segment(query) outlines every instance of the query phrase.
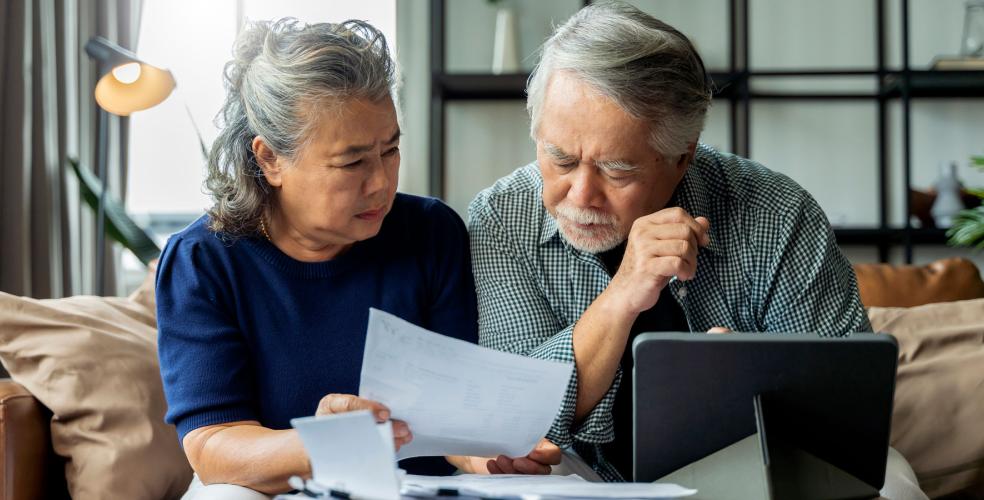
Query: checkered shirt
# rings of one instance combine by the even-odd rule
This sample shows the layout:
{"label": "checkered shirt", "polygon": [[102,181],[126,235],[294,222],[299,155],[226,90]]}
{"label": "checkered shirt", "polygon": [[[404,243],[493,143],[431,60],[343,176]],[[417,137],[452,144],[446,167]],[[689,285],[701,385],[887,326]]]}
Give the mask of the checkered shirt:
{"label": "checkered shirt", "polygon": [[[854,272],[838,247],[826,217],[814,199],[794,181],[755,162],[699,145],[694,159],[668,205],[683,207],[691,216],[706,216],[710,221],[710,245],[699,250],[696,278],[686,283],[687,290],[681,298],[679,281],[670,283],[672,293],[696,333],[718,326],[745,332],[814,332],[838,336],[871,329],[859,297]],[[480,193],[469,206],[469,231],[478,302],[479,340],[482,345],[535,358],[574,363],[572,332],[577,320],[612,279],[598,256],[572,248],[558,231],[557,221],[542,206],[542,180],[536,162],[520,168]],[[578,379],[575,369],[563,403],[546,437],[559,446],[572,448],[606,480],[623,479],[602,455],[600,445],[614,440],[612,406],[623,373],[619,370],[608,392],[584,419],[576,423],[574,418]]]}

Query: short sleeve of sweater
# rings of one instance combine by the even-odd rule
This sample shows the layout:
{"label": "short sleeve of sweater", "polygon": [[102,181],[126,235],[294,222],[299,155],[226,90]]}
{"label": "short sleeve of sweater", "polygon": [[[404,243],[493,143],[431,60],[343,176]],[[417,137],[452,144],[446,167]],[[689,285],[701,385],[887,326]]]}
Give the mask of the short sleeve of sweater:
{"label": "short sleeve of sweater", "polygon": [[229,288],[220,278],[222,266],[214,252],[221,242],[207,243],[176,235],[169,241],[162,254],[157,274],[158,343],[161,374],[168,407],[165,420],[175,425],[181,440],[189,432],[199,427],[236,421],[258,420],[248,351],[243,334],[238,326],[231,306],[222,297],[221,291]]}

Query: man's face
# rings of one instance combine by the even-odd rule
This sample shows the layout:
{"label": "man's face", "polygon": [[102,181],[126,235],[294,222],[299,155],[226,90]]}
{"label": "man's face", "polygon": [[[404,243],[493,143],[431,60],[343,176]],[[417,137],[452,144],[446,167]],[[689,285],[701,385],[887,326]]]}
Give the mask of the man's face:
{"label": "man's face", "polygon": [[601,95],[569,73],[556,71],[548,82],[537,131],[537,157],[544,184],[543,201],[545,208],[556,218],[561,233],[568,242],[580,250],[592,253],[599,253],[615,247],[626,239],[635,220],[665,207],[686,170],[692,153],[664,159],[649,145],[650,125],[629,115],[610,99]]}

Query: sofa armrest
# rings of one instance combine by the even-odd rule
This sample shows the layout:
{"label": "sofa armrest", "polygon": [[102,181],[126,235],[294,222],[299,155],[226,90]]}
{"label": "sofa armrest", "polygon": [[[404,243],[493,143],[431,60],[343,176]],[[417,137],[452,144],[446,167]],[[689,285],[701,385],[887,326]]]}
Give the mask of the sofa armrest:
{"label": "sofa armrest", "polygon": [[49,481],[52,462],[52,456],[50,434],[50,413],[29,391],[19,384],[9,379],[0,379],[0,472],[0,500],[19,499],[44,499],[54,485]]}

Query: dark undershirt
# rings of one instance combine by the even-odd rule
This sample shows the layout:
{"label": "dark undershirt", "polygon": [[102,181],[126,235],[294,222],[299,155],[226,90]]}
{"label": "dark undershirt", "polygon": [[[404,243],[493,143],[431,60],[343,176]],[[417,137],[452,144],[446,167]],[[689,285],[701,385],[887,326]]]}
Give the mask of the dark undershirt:
{"label": "dark undershirt", "polygon": [[[632,451],[633,447],[632,424],[632,369],[633,363],[631,349],[634,338],[641,333],[657,331],[684,332],[689,331],[684,312],[671,294],[668,286],[662,290],[655,306],[641,313],[633,324],[620,362],[623,375],[615,397],[613,408],[614,430],[614,441],[601,446],[605,457],[621,474],[625,480],[632,481]],[[598,255],[605,265],[610,276],[616,273],[624,255],[625,242],[617,247]]]}

